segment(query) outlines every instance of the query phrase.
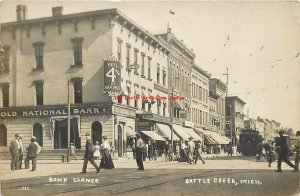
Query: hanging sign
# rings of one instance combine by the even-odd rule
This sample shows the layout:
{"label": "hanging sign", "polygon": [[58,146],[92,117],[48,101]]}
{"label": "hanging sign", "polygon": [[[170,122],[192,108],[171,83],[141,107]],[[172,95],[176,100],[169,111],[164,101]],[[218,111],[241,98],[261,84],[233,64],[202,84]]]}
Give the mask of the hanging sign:
{"label": "hanging sign", "polygon": [[110,56],[107,60],[104,61],[104,91],[110,95],[110,96],[114,96],[122,94],[121,93],[121,64],[114,56]]}

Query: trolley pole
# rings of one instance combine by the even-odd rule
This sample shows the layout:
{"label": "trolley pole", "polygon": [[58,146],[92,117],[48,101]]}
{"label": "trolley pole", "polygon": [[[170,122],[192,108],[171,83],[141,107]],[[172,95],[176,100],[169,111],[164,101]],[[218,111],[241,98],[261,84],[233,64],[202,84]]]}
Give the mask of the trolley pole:
{"label": "trolley pole", "polygon": [[174,104],[174,98],[173,100],[174,92],[174,88],[172,85],[171,96],[171,151],[173,154],[173,134],[174,130],[173,125],[173,118]]}
{"label": "trolley pole", "polygon": [[[226,73],[222,75],[226,75],[226,98],[224,99],[227,99],[228,95],[228,80],[229,78],[228,67],[226,67]],[[232,128],[230,125],[230,139],[234,146],[235,145],[235,141],[234,143],[232,142],[233,140]],[[230,108],[231,110],[231,107]]]}

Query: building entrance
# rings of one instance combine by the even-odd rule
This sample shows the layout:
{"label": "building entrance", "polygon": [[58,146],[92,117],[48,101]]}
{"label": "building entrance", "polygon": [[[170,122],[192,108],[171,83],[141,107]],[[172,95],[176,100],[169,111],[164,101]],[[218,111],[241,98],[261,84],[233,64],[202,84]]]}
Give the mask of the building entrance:
{"label": "building entrance", "polygon": [[[56,120],[55,122],[54,141],[54,149],[66,149],[68,146],[68,119],[65,119],[61,120]],[[81,148],[81,143],[80,139],[78,126],[77,119],[75,118],[70,120],[70,142],[73,143],[76,148],[79,149]]]}

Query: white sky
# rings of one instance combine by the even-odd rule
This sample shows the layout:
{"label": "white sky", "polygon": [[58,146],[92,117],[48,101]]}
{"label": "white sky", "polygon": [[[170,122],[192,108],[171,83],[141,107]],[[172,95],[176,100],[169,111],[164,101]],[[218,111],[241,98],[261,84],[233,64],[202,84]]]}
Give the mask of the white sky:
{"label": "white sky", "polygon": [[[50,1],[9,1],[3,0],[0,5],[0,22],[7,22],[16,21],[16,4],[26,4],[28,8],[28,19],[43,17],[48,17],[52,15],[51,7],[64,6],[64,14],[68,14],[110,8],[118,8],[126,15],[149,32],[158,33],[166,32],[168,22],[176,37],[183,40],[188,48],[193,48],[196,55],[196,62],[200,67],[226,83],[226,76],[222,75],[226,72],[226,67],[229,67],[229,95],[237,95],[246,102],[245,109],[245,115],[248,107],[252,118],[260,117],[278,121],[285,127],[290,127],[296,130],[300,130],[300,53],[300,16],[300,2],[258,1],[222,1],[216,2],[206,1],[112,1]],[[175,11],[175,15],[170,14],[169,10]]]}

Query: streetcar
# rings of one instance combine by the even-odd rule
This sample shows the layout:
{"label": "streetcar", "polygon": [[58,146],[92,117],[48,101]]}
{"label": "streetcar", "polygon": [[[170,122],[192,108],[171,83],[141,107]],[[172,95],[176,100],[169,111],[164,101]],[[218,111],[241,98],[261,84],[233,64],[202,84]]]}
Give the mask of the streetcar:
{"label": "streetcar", "polygon": [[242,155],[250,156],[252,155],[256,155],[258,147],[258,145],[262,143],[262,137],[257,130],[246,129],[244,131],[243,129],[239,135],[239,150]]}

